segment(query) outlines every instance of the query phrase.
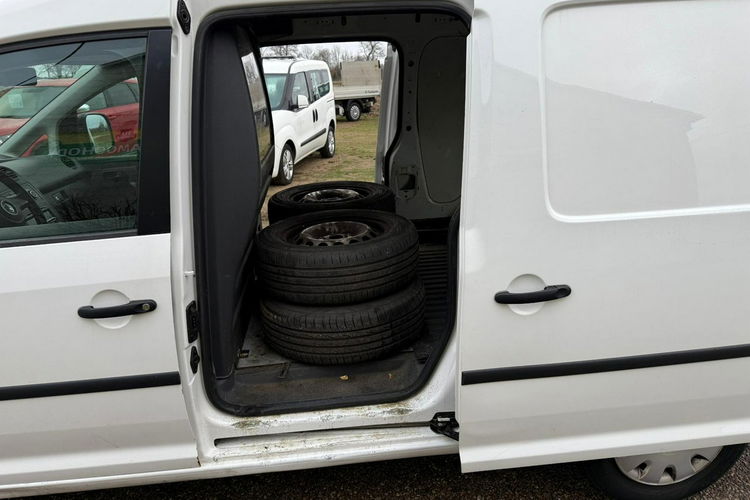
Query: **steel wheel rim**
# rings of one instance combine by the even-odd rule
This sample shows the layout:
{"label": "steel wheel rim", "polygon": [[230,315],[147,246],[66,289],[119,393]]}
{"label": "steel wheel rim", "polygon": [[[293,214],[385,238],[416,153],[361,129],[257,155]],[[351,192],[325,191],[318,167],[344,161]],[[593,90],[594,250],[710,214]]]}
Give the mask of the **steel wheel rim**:
{"label": "steel wheel rim", "polygon": [[325,188],[305,193],[300,199],[301,202],[306,203],[329,202],[336,202],[347,201],[362,198],[362,194],[355,190],[344,188]]}
{"label": "steel wheel rim", "polygon": [[335,149],[335,138],[333,130],[329,130],[328,135],[328,153],[333,156]]}
{"label": "steel wheel rim", "polygon": [[670,453],[643,455],[615,458],[616,465],[625,476],[636,482],[651,486],[667,486],[689,479],[705,469],[719,454],[723,447],[712,447],[699,449],[687,450]]}
{"label": "steel wheel rim", "polygon": [[294,162],[293,157],[291,151],[287,150],[284,151],[282,158],[282,172],[285,179],[290,179],[293,173]]}
{"label": "steel wheel rim", "polygon": [[352,118],[356,119],[359,118],[360,114],[360,110],[358,106],[356,105],[355,105],[351,107],[350,115],[351,113]]}
{"label": "steel wheel rim", "polygon": [[300,231],[295,241],[299,245],[318,247],[319,246],[334,246],[354,244],[370,240],[378,236],[376,229],[369,225],[362,222],[350,221],[331,221],[312,225]]}

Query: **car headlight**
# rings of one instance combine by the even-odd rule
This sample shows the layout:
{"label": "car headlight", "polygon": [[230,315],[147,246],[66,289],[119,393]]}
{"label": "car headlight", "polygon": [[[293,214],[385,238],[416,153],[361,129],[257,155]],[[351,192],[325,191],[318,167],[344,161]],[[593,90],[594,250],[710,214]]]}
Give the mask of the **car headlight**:
{"label": "car headlight", "polygon": [[0,145],[4,143],[11,135],[12,134],[7,134],[9,135],[4,135],[0,136]]}

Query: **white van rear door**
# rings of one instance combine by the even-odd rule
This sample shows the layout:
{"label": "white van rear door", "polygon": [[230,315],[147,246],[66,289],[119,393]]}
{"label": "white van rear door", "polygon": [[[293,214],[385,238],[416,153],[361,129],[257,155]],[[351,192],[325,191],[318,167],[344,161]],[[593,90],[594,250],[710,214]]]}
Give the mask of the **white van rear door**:
{"label": "white van rear door", "polygon": [[[460,272],[460,353],[458,417],[462,466],[467,471],[668,451],[750,441],[750,311],[747,287],[750,280],[750,98],[750,66],[744,64],[750,33],[746,28],[750,4],[728,0],[561,3],[551,1],[477,0],[470,42],[469,111],[462,206]],[[507,304],[556,298],[543,303]],[[522,293],[541,291],[542,297]]]}

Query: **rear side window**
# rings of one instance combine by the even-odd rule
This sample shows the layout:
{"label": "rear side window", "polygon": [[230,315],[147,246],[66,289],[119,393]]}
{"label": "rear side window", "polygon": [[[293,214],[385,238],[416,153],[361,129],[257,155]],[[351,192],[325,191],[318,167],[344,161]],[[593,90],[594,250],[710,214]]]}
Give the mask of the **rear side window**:
{"label": "rear side window", "polygon": [[242,57],[243,64],[254,115],[254,118],[259,149],[259,159],[262,161],[270,151],[273,143],[272,139],[270,107],[263,88],[263,80],[261,76],[255,55],[252,52]]}
{"label": "rear side window", "polygon": [[[141,116],[137,83],[143,77],[146,48],[146,37],[60,44],[0,54],[0,162],[0,242],[33,238],[136,229],[141,141]],[[128,109],[112,112],[112,106],[134,105]],[[10,113],[17,110],[12,119],[4,120]]]}
{"label": "rear side window", "polygon": [[325,70],[316,70],[315,73],[317,73],[320,82],[318,87],[318,91],[321,97],[324,96],[330,92],[330,83],[329,72]]}
{"label": "rear side window", "polygon": [[312,101],[318,100],[329,92],[330,88],[330,81],[328,78],[328,73],[324,70],[312,70],[308,72],[311,85],[311,90],[313,97]]}
{"label": "rear side window", "polygon": [[304,73],[298,73],[294,75],[291,95],[292,103],[295,103],[298,95],[303,95],[311,101],[312,100]]}

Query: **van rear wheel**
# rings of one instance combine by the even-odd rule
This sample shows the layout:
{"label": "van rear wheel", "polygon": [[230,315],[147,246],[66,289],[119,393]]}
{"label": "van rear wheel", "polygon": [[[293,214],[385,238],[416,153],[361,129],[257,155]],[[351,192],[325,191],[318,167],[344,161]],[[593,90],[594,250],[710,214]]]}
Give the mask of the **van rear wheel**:
{"label": "van rear wheel", "polygon": [[641,455],[594,461],[585,464],[586,471],[592,482],[613,499],[646,500],[656,499],[663,500],[682,499],[697,493],[712,484],[724,475],[741,456],[747,445],[728,446],[686,450],[668,453]]}
{"label": "van rear wheel", "polygon": [[357,101],[350,101],[347,105],[345,115],[348,121],[357,121],[361,118],[362,109],[361,104]]}
{"label": "van rear wheel", "polygon": [[274,184],[281,185],[287,185],[292,182],[294,173],[294,153],[289,144],[286,144],[282,150],[279,163],[278,172],[276,176],[272,180]]}
{"label": "van rear wheel", "polygon": [[326,142],[324,146],[319,150],[323,158],[332,158],[335,154],[335,130],[333,126],[328,129]]}

